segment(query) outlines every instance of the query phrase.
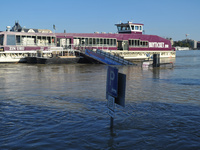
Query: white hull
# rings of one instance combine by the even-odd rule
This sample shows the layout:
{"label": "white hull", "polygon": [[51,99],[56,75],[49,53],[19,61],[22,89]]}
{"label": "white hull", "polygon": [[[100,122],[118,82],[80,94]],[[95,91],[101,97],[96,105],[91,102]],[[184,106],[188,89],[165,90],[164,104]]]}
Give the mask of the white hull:
{"label": "white hull", "polygon": [[[105,52],[107,52],[117,56],[119,56],[127,60],[132,59],[152,59],[154,53],[155,54],[160,54],[160,58],[175,58],[176,56],[176,52],[174,51],[161,51],[163,52],[157,51],[109,51],[105,50]],[[0,52],[0,63],[13,63],[22,62],[26,62],[26,57],[30,56],[28,55],[35,56],[36,56],[37,52],[36,51],[32,51],[26,52],[27,51],[22,52],[16,51],[12,51],[8,52]],[[53,53],[50,51],[46,52],[45,53],[48,54]],[[44,50],[43,53],[44,54]]]}
{"label": "white hull", "polygon": [[109,51],[109,53],[112,53],[114,55],[119,56],[125,59],[151,59],[153,58],[153,54],[160,54],[160,58],[175,58],[176,56],[176,51],[161,51],[163,52],[159,51]]}
{"label": "white hull", "polygon": [[26,62],[26,59],[24,59],[28,56],[28,52],[24,53],[25,52],[18,53],[20,52],[1,52],[0,55],[0,63],[11,63],[22,62]]}
{"label": "white hull", "polygon": [[[38,57],[42,57],[46,58],[51,57],[53,53],[57,54],[58,53],[62,53],[65,51],[61,48],[54,49],[56,48],[52,49],[48,51],[40,51],[42,50],[34,51],[12,51],[0,52],[0,63],[11,63],[26,62],[26,57],[32,56],[33,57],[37,56]],[[64,50],[68,52],[68,53],[72,51],[73,53],[73,50]]]}

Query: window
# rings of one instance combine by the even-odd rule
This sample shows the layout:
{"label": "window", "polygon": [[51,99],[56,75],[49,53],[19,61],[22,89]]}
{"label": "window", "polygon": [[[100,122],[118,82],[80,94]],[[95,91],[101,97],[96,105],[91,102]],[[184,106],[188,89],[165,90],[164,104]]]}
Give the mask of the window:
{"label": "window", "polygon": [[144,41],[136,39],[132,40],[129,40],[129,46],[134,47],[148,47],[148,41]]}
{"label": "window", "polygon": [[114,46],[116,46],[116,39],[114,39]]}
{"label": "window", "polygon": [[81,45],[85,45],[85,38],[81,38],[80,41],[81,39]]}
{"label": "window", "polygon": [[4,37],[4,35],[0,35],[0,45],[3,45]]}
{"label": "window", "polygon": [[[74,38],[74,43],[75,45],[80,44],[81,44],[81,46],[89,45],[92,46],[90,45],[95,46],[116,46],[117,40],[113,38],[105,38],[107,39],[99,38]],[[48,40],[48,37],[47,38]]]}
{"label": "window", "polygon": [[19,35],[17,35],[16,38],[16,43],[17,45],[21,45],[21,39]]}
{"label": "window", "polygon": [[98,37],[97,41],[97,45],[99,45],[100,44],[99,39]]}
{"label": "window", "polygon": [[135,26],[135,30],[139,30],[139,26]]}
{"label": "window", "polygon": [[[48,43],[46,44],[51,45],[51,37],[47,37],[47,41]],[[31,37],[34,39],[34,44],[35,42],[35,37]]]}
{"label": "window", "polygon": [[92,45],[92,38],[89,38],[89,44]]}
{"label": "window", "polygon": [[131,29],[134,30],[134,26],[135,25],[131,26]]}
{"label": "window", "polygon": [[100,44],[103,44],[103,39],[100,39]]}
{"label": "window", "polygon": [[107,43],[105,38],[104,41],[104,45],[108,44]]}
{"label": "window", "polygon": [[85,45],[88,45],[88,38],[85,38]]}
{"label": "window", "polygon": [[53,38],[52,36],[52,44],[55,44],[55,40],[56,41],[54,36]]}
{"label": "window", "polygon": [[111,44],[110,43],[108,38],[107,41],[107,45]]}
{"label": "window", "polygon": [[129,42],[129,46],[132,46],[134,44],[132,42],[134,41],[132,40],[127,41]]}
{"label": "window", "polygon": [[96,40],[97,39],[93,38],[93,45],[96,45]]}
{"label": "window", "polygon": [[7,45],[16,45],[16,42],[15,35],[7,35]]}
{"label": "window", "polygon": [[113,45],[113,39],[110,40],[110,45]]}
{"label": "window", "polygon": [[121,29],[121,27],[120,26],[117,27],[118,29],[119,32]]}

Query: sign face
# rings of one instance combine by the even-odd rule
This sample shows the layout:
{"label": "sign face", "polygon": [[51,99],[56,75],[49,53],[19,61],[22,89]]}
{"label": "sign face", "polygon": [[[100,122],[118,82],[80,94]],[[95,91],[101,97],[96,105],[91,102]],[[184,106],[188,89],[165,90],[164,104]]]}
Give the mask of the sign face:
{"label": "sign face", "polygon": [[108,101],[107,105],[108,103],[108,108],[112,110],[113,111],[114,111],[115,105],[115,98],[109,95],[108,94],[108,99],[107,103]]}
{"label": "sign face", "polygon": [[113,118],[115,117],[115,115],[114,111],[113,111],[109,109],[108,110],[108,115]]}
{"label": "sign face", "polygon": [[118,95],[118,70],[117,68],[108,66],[107,75],[107,90],[106,90],[108,94],[113,95],[111,96],[117,97]]}
{"label": "sign face", "polygon": [[118,73],[118,96],[115,100],[115,103],[123,107],[125,107],[125,98],[126,84],[126,75],[121,73]]}

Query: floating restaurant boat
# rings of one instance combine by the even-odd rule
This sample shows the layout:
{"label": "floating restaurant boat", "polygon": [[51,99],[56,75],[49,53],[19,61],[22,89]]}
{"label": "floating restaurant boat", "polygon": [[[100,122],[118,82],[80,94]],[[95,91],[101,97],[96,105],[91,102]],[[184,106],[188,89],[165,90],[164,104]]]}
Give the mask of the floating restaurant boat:
{"label": "floating restaurant boat", "polygon": [[160,54],[160,58],[163,58],[176,57],[176,53],[174,48],[172,47],[171,42],[170,40],[160,37],[156,35],[149,35],[143,34],[143,28],[144,24],[128,22],[124,23],[116,24],[118,31],[118,33],[107,33],[103,32],[99,33],[100,32],[90,33],[56,33],[56,37],[58,42],[62,45],[67,47],[67,46],[71,45],[75,46],[73,48],[78,50],[93,49],[99,49],[104,50],[104,51],[121,57],[125,59],[147,59],[153,56],[153,54]]}
{"label": "floating restaurant boat", "polygon": [[86,49],[93,50],[100,49],[104,51],[120,57],[126,59],[145,59],[149,58],[154,54],[160,54],[160,58],[169,57],[175,57],[176,55],[175,49],[171,46],[171,42],[168,40],[158,36],[154,35],[149,35],[143,34],[143,24],[137,23],[132,23],[132,22],[116,24],[119,33],[97,33],[99,32],[91,33],[54,33],[50,30],[44,29],[32,29],[22,28],[17,21],[12,28],[8,26],[6,31],[0,32],[0,62],[25,62],[27,57],[37,57],[38,51],[42,51],[42,57],[49,58],[55,52],[61,52],[65,51],[69,53],[76,51],[83,51]]}
{"label": "floating restaurant boat", "polygon": [[[50,60],[48,59],[54,56],[52,55],[55,54],[58,56],[60,56],[56,54],[61,54],[59,61],[57,60],[59,59],[52,59],[51,61],[52,63],[52,60],[56,60],[57,64],[59,62],[64,62],[75,63],[71,60],[77,61],[79,61],[78,60],[75,55],[73,55],[73,60],[71,54],[76,54],[74,49],[65,48],[57,44],[57,40],[56,36],[51,30],[43,29],[32,29],[22,28],[17,21],[15,24],[12,28],[12,30],[10,26],[7,26],[7,31],[0,32],[0,63],[5,62],[27,62],[27,58],[30,60],[35,61],[37,57],[46,59]],[[64,61],[64,59],[68,59],[66,58],[70,58],[70,61]]]}

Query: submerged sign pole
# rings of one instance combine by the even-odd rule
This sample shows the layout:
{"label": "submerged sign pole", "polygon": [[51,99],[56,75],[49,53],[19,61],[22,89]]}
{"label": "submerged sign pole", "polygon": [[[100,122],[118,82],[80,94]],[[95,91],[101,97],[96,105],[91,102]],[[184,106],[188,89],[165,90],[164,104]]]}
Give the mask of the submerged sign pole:
{"label": "submerged sign pole", "polygon": [[107,75],[106,91],[106,95],[108,110],[108,114],[110,117],[110,127],[112,130],[114,126],[115,108],[115,103],[122,106],[123,107],[125,107],[125,95],[126,79],[126,75],[119,73],[118,74],[118,69],[114,67],[108,66]]}
{"label": "submerged sign pole", "polygon": [[118,69],[114,67],[108,66],[107,75],[106,93],[106,97],[108,101],[107,100],[108,108],[108,113],[110,116],[110,127],[112,130],[114,122],[115,110],[114,112],[115,104],[115,99],[118,95]]}

